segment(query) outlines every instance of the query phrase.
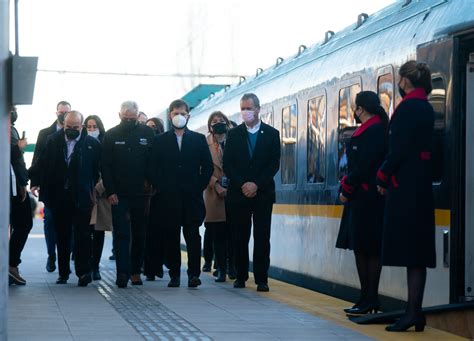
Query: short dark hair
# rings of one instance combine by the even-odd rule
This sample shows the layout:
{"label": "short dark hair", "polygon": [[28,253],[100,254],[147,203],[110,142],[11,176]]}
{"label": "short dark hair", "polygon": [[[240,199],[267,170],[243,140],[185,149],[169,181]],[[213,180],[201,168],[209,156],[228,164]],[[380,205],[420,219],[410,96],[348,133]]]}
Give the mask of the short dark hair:
{"label": "short dark hair", "polygon": [[184,107],[189,114],[189,106],[184,100],[180,99],[177,99],[170,103],[168,110],[168,113],[171,113],[174,109],[179,108],[180,108]]}
{"label": "short dark hair", "polygon": [[258,97],[253,93],[247,93],[242,96],[241,101],[247,100],[251,99],[256,108],[260,108],[260,102]]}
{"label": "short dark hair", "polygon": [[60,105],[69,106],[69,108],[71,108],[71,104],[69,102],[65,101],[62,101],[58,102],[56,109],[58,110],[58,109]]}
{"label": "short dark hair", "polygon": [[415,88],[423,88],[427,95],[431,93],[432,89],[431,72],[427,64],[422,62],[418,62],[411,60],[404,64],[400,67],[399,74],[401,77],[405,77],[410,80],[410,81]]}

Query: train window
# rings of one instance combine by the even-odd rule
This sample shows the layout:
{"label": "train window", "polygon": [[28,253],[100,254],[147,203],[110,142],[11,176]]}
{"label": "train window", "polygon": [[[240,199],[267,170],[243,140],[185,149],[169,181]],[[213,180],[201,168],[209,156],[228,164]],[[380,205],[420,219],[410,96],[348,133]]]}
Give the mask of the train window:
{"label": "train window", "polygon": [[325,170],[326,172],[325,161],[326,133],[326,99],[324,95],[308,100],[307,117],[308,117],[307,140],[307,183],[323,183],[325,179]]}
{"label": "train window", "polygon": [[381,105],[385,110],[390,118],[392,114],[394,109],[394,92],[393,77],[392,73],[382,74],[378,79],[378,94],[380,99]]}
{"label": "train window", "polygon": [[344,88],[339,91],[339,118],[338,141],[338,164],[339,178],[347,174],[347,167],[346,144],[352,135],[352,134],[357,127],[354,117],[355,105],[355,97],[361,90],[360,84],[356,84]]}
{"label": "train window", "polygon": [[269,125],[273,126],[273,109],[272,107],[268,107],[266,108],[262,108],[259,115],[260,119],[265,123]]}
{"label": "train window", "polygon": [[282,108],[282,138],[281,161],[281,184],[296,184],[296,162],[297,122],[297,109],[296,104]]}
{"label": "train window", "polygon": [[444,145],[445,127],[446,89],[445,81],[442,77],[436,76],[432,80],[432,91],[429,96],[429,100],[435,112],[435,118],[433,140],[433,151],[432,155],[433,167],[433,183],[441,183],[443,175],[444,161]]}

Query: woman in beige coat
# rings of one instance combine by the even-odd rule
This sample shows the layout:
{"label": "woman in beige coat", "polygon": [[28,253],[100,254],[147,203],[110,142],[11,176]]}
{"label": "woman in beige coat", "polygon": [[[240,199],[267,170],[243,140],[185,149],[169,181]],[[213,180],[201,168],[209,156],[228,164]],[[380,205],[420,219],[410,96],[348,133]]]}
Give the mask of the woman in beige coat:
{"label": "woman in beige coat", "polygon": [[231,125],[227,117],[220,111],[216,111],[211,114],[208,120],[208,127],[209,133],[207,139],[214,167],[214,170],[208,186],[204,192],[204,198],[206,210],[205,225],[207,233],[211,233],[216,262],[218,271],[216,282],[225,282],[227,271],[231,277],[233,267],[233,261],[228,262],[232,268],[227,270],[227,257],[231,256],[230,247],[231,246],[230,229],[227,223],[225,204],[225,198],[227,191],[228,182],[223,171],[222,163],[225,141],[228,129],[230,129]]}

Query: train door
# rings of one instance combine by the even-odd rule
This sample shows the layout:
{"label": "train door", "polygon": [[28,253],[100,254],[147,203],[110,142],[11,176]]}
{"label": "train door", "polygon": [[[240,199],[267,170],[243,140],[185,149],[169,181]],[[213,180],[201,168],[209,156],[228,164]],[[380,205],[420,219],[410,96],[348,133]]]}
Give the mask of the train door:
{"label": "train door", "polygon": [[474,139],[474,53],[470,53],[466,68],[466,78],[465,82],[466,86],[465,98],[466,104],[466,168],[465,173],[466,177],[465,206],[465,245],[464,284],[464,296],[466,300],[474,300],[474,209],[474,146],[472,142]]}

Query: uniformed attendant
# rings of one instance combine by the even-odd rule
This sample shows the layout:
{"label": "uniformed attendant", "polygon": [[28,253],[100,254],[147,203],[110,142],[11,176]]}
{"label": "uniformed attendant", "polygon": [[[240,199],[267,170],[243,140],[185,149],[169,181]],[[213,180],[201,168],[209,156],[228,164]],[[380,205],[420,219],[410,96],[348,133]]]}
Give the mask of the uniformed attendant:
{"label": "uniformed attendant", "polygon": [[434,124],[434,111],[426,97],[432,90],[430,70],[426,64],[409,61],[400,67],[399,91],[403,99],[392,116],[389,127],[389,135],[388,154],[377,175],[380,193],[386,194],[386,201],[382,249],[382,265],[407,267],[408,299],[406,313],[394,324],[387,327],[387,331],[404,331],[414,325],[417,331],[422,331],[426,323],[421,310],[426,279],[426,267],[432,268],[436,267],[435,238],[434,203],[432,188],[432,164],[431,159]]}
{"label": "uniformed attendant", "polygon": [[144,231],[146,173],[151,145],[154,135],[152,129],[145,125],[138,124],[137,120],[139,112],[137,103],[133,101],[127,101],[122,103],[119,115],[121,123],[106,132],[103,142],[102,171],[102,178],[108,200],[112,207],[113,235],[113,247],[116,258],[117,277],[116,284],[121,288],[126,287],[131,276],[132,285],[142,285],[140,274],[144,256],[145,230]]}
{"label": "uniformed attendant", "polygon": [[157,196],[157,206],[161,214],[162,220],[160,224],[164,230],[166,263],[169,268],[170,281],[167,287],[180,287],[181,262],[180,237],[181,227],[183,227],[183,234],[186,242],[188,257],[188,287],[194,288],[201,284],[200,275],[201,241],[199,230],[205,216],[205,208],[203,198],[203,191],[207,187],[213,171],[213,164],[205,136],[186,128],[189,117],[189,106],[182,100],[174,100],[169,107],[169,117],[172,123],[172,129],[154,138],[151,158],[150,177]]}
{"label": "uniformed attendant", "polygon": [[364,91],[357,94],[355,101],[356,108],[354,114],[355,120],[361,124],[353,134],[347,145],[348,174],[341,179],[340,199],[344,204],[344,209],[337,241],[336,247],[354,251],[361,290],[358,302],[352,308],[344,309],[346,313],[359,316],[379,309],[378,292],[378,287],[381,269],[380,255],[383,221],[384,198],[378,193],[376,185],[376,174],[385,157],[386,133],[388,122],[388,116],[381,106],[378,95],[371,91]]}

